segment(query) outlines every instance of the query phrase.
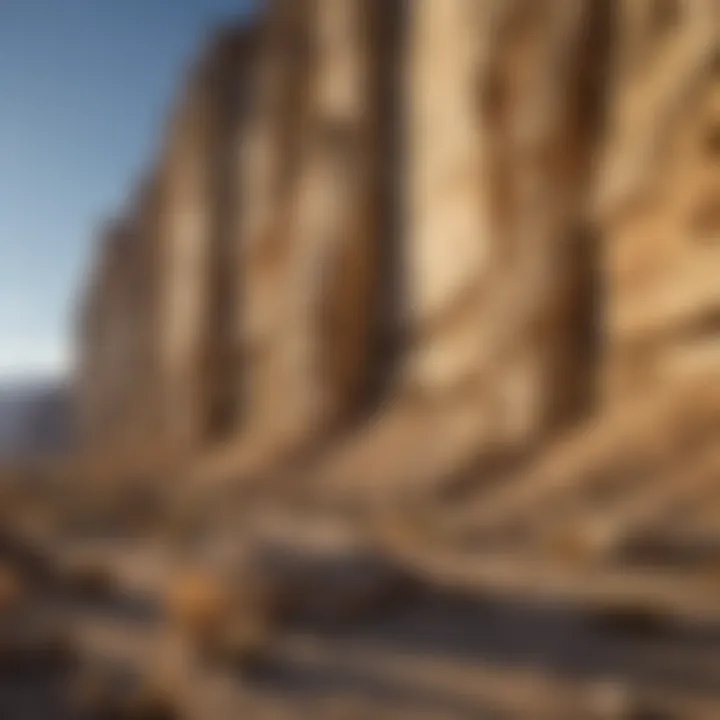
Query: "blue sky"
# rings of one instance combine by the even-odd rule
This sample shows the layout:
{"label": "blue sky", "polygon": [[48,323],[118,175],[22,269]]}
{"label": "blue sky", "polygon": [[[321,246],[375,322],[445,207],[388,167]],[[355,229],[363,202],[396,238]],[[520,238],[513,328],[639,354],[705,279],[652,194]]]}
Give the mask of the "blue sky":
{"label": "blue sky", "polygon": [[154,154],[165,116],[184,71],[198,49],[204,34],[218,22],[248,12],[253,0],[0,0],[0,378],[61,372],[71,360],[71,316],[91,252],[95,227],[121,206]]}

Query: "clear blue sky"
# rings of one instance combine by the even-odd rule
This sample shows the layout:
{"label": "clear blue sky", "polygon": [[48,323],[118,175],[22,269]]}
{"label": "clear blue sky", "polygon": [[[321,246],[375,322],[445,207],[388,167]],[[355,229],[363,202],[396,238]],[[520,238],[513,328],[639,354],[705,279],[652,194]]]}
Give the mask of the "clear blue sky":
{"label": "clear blue sky", "polygon": [[0,377],[54,373],[68,365],[71,347],[71,317],[98,223],[120,207],[154,154],[164,118],[184,72],[207,31],[221,20],[248,12],[253,0],[0,0]]}

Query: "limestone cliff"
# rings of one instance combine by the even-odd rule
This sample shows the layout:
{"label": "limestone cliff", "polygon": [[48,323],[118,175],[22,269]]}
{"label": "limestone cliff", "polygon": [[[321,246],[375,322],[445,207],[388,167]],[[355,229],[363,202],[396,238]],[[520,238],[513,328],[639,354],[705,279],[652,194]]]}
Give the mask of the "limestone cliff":
{"label": "limestone cliff", "polygon": [[143,192],[103,245],[82,321],[80,393],[91,432],[141,426],[199,457],[216,441],[225,448],[225,473],[267,470],[286,450],[316,448],[341,429],[355,430],[314,465],[312,474],[344,483],[382,484],[394,477],[435,478],[501,453],[519,453],[551,439],[561,429],[603,410],[601,388],[611,400],[703,367],[718,365],[718,167],[718,0],[687,3],[644,0],[275,0],[247,27],[225,30],[205,49],[171,117],[166,144],[153,172],[152,189]]}

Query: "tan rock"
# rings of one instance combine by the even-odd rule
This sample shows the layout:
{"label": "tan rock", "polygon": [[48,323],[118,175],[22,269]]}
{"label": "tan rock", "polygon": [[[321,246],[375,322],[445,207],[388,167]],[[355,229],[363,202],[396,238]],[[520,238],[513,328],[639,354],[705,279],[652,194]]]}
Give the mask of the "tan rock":
{"label": "tan rock", "polygon": [[720,79],[716,65],[720,43],[720,5],[712,0],[678,5],[676,16],[659,16],[652,3],[623,4],[611,127],[600,193],[600,213],[603,224],[607,285],[605,318],[608,346],[606,380],[608,400],[613,402],[637,392],[654,392],[659,385],[706,372],[720,366],[717,317],[720,310],[720,255],[717,244],[720,233],[720,178],[717,141],[720,124]]}
{"label": "tan rock", "polygon": [[[717,124],[717,0],[675,5],[640,0],[616,5],[594,0],[416,0],[274,0],[255,25],[222,32],[201,56],[171,116],[167,141],[141,195],[110,229],[85,303],[78,375],[87,426],[99,435],[123,436],[126,448],[168,439],[190,460],[191,486],[211,477],[236,483],[287,475],[292,462],[320,489],[436,486],[500,457],[520,456],[597,410],[596,387],[603,384],[612,399],[717,365]],[[339,430],[351,430],[342,443],[331,442]]]}

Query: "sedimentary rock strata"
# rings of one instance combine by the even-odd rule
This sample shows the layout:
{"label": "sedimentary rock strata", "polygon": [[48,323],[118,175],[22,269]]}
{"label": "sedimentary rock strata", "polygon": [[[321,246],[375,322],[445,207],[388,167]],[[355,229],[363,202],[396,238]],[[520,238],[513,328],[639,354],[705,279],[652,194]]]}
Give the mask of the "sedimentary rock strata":
{"label": "sedimentary rock strata", "polygon": [[546,442],[560,429],[602,410],[598,388],[614,398],[717,364],[718,113],[718,3],[584,0],[416,0],[275,0],[244,27],[226,30],[207,46],[179,98],[150,184],[109,235],[84,305],[79,388],[89,429],[137,427],[141,417],[156,419],[145,437],[164,437],[197,457],[219,442],[225,449],[223,472],[258,474],[288,449],[315,447],[341,429],[359,429],[316,470],[319,476],[381,484],[391,477],[437,477],[499,453],[516,453]]}

